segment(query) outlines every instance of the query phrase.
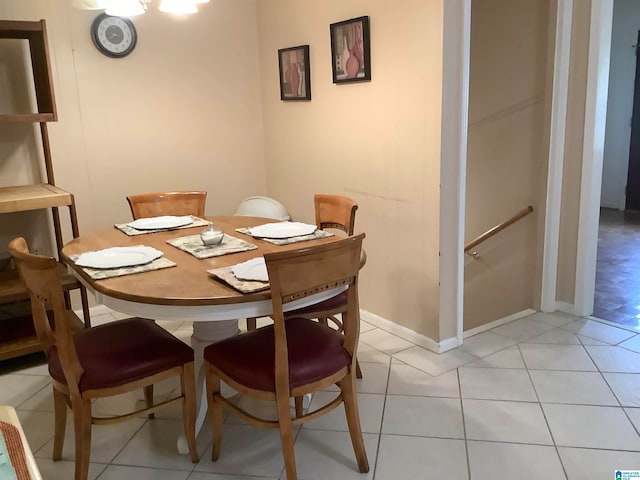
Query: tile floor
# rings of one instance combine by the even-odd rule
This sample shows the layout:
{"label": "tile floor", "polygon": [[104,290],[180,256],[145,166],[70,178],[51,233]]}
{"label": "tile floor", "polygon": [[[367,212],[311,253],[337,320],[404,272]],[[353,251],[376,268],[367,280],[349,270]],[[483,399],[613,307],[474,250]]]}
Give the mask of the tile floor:
{"label": "tile floor", "polygon": [[598,245],[596,267],[596,279],[594,299],[594,317],[607,320],[628,328],[634,328],[640,332],[640,265],[640,212],[628,212],[605,208],[601,208],[598,238]]}
{"label": "tile floor", "polygon": [[[565,314],[536,314],[468,338],[463,347],[439,356],[373,326],[364,323],[359,356],[365,378],[358,381],[362,424],[371,470],[367,475],[357,473],[342,408],[297,430],[296,453],[300,480],[399,479],[493,480],[497,478],[516,478],[521,480],[590,479],[613,479],[615,469],[640,469],[640,333]],[[138,480],[261,480],[285,478],[277,431],[259,429],[243,424],[235,417],[226,417],[220,461],[210,462],[211,434],[208,428],[197,439],[202,460],[195,466],[175,451],[175,440],[181,427],[179,410],[171,410],[150,421],[146,417],[113,426],[94,426],[90,479],[108,480],[130,478]],[[62,462],[51,462],[53,426],[51,386],[40,356],[0,363],[0,403],[15,406],[45,480],[68,480],[73,478],[73,430],[69,425]],[[142,399],[133,395],[96,402],[96,412],[113,412]],[[160,322],[185,341],[190,335],[190,324]],[[329,399],[333,391],[317,392],[312,403]],[[160,385],[159,395],[168,394],[176,385]],[[94,318],[95,323],[114,320],[110,314]]]}

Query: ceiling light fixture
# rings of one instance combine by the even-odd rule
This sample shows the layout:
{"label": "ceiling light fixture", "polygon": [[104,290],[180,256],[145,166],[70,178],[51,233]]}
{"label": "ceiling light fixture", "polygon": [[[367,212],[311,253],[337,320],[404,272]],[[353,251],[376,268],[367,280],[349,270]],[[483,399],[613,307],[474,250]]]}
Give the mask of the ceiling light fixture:
{"label": "ceiling light fixture", "polygon": [[[105,13],[112,16],[129,17],[145,14],[153,0],[82,0],[83,8],[96,9],[105,9]],[[210,0],[160,0],[158,9],[163,12],[178,15],[192,14],[197,12],[197,4],[208,3]]]}

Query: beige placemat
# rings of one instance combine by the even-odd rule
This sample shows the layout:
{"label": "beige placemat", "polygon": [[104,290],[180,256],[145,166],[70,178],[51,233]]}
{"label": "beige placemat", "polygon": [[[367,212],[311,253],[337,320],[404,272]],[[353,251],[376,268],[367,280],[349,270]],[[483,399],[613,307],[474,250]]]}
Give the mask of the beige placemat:
{"label": "beige placemat", "polygon": [[0,432],[8,453],[10,463],[16,475],[17,480],[30,480],[31,478],[28,467],[27,466],[25,450],[21,439],[20,432],[16,426],[6,422],[0,421]]}
{"label": "beige placemat", "polygon": [[264,241],[277,245],[287,245],[289,244],[307,241],[334,236],[334,234],[320,229],[317,230],[311,234],[299,236],[291,237],[283,239],[278,239],[262,237],[254,237],[250,233],[250,229],[253,227],[243,227],[236,229],[237,232],[245,234]]}
{"label": "beige placemat", "polygon": [[177,238],[166,241],[171,245],[179,249],[187,252],[199,259],[203,259],[252,250],[259,248],[255,245],[235,237],[225,234],[221,243],[217,245],[204,245],[199,234]]}
{"label": "beige placemat", "polygon": [[207,270],[210,276],[211,276],[222,281],[233,288],[243,293],[251,293],[267,289],[270,287],[269,282],[240,280],[236,278],[232,271],[232,267],[222,267],[222,268]]}
{"label": "beige placemat", "polygon": [[[140,273],[167,268],[175,267],[176,263],[163,257],[161,257],[151,262],[143,265],[109,269],[98,269],[87,267],[81,267],[92,279],[99,280]],[[78,255],[74,255],[69,258],[74,261],[80,256]]]}
{"label": "beige placemat", "polygon": [[193,223],[179,227],[172,228],[166,229],[150,229],[140,230],[129,226],[128,223],[114,225],[114,227],[120,230],[124,233],[129,236],[133,236],[159,232],[172,230],[176,230],[195,227],[208,225],[208,221],[195,216],[191,215],[192,220],[193,218]]}

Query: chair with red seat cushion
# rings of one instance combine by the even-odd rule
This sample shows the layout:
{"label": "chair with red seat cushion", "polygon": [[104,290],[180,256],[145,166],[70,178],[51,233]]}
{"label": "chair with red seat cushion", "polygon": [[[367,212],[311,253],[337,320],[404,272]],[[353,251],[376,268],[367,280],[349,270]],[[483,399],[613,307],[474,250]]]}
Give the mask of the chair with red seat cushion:
{"label": "chair with red seat cushion", "polygon": [[[151,414],[160,408],[177,403],[182,403],[184,427],[191,458],[194,463],[198,461],[195,436],[195,385],[193,349],[157,325],[152,320],[132,318],[81,330],[74,335],[71,328],[73,312],[66,309],[61,284],[56,272],[57,263],[55,258],[31,254],[25,240],[19,236],[8,245],[21,278],[29,293],[35,330],[47,356],[54,394],[55,424],[53,459],[59,460],[62,454],[68,405],[72,409],[74,417],[75,447],[75,480],[87,480],[90,455],[92,424],[110,424],[136,417],[142,413]],[[92,417],[92,400],[137,390],[144,389],[146,407],[137,411],[113,417]],[[153,384],[174,376],[180,376],[181,391],[178,396],[157,404],[153,403]],[[53,311],[53,330],[47,317],[46,309]]]}
{"label": "chair with red seat cushion", "polygon": [[[332,229],[339,230],[350,236],[354,234],[355,219],[358,203],[350,198],[345,196],[329,194],[314,194],[316,225],[319,229]],[[324,301],[286,313],[286,317],[303,317],[313,319],[317,319],[322,323],[327,324],[327,318],[339,327],[342,328],[342,322],[335,316],[343,313],[346,307],[346,297],[343,293]],[[256,318],[247,318],[247,330],[256,330]],[[356,372],[357,378],[363,378],[359,363],[356,359]],[[363,250],[360,266],[364,266],[367,258]],[[298,408],[301,408],[301,403],[298,399]]]}
{"label": "chair with red seat cushion", "polygon": [[[219,457],[222,437],[222,407],[228,408],[250,422],[264,427],[279,428],[287,478],[293,480],[297,479],[293,441],[292,427],[327,413],[344,402],[347,421],[359,471],[364,473],[369,470],[360,424],[355,384],[355,361],[359,335],[358,276],[362,240],[364,233],[326,244],[264,255],[271,289],[274,324],[209,345],[204,351],[208,404],[214,435],[211,459],[215,461]],[[332,288],[345,288],[346,305],[342,317],[343,330],[339,331],[319,322],[300,317],[284,317],[283,305]],[[257,418],[230,400],[223,397],[220,392],[221,379],[242,394],[265,400],[275,400],[278,419],[274,421]],[[341,390],[334,399],[316,410],[291,418],[290,399],[327,388],[335,383]]]}

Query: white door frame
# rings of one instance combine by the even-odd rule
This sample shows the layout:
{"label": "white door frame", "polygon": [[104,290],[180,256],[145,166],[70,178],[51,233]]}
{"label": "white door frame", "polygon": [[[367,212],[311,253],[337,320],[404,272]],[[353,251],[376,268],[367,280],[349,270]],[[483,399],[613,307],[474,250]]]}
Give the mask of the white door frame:
{"label": "white door frame", "polygon": [[580,202],[578,231],[574,302],[574,314],[581,316],[591,315],[593,311],[599,218],[606,118],[613,11],[613,0],[592,0],[591,9],[587,82],[585,113]]}

